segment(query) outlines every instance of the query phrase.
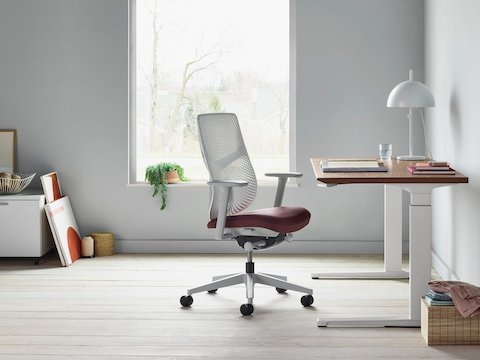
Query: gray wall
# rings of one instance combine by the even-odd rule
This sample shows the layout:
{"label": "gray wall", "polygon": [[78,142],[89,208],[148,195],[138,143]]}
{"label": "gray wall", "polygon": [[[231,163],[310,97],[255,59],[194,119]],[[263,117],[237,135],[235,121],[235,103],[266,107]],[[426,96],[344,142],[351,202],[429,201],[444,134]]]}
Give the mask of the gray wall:
{"label": "gray wall", "polygon": [[[205,187],[170,189],[167,211],[160,212],[159,199],[151,199],[151,188],[127,188],[127,29],[127,0],[2,0],[0,4],[0,128],[17,128],[20,171],[40,174],[55,170],[59,172],[63,189],[70,197],[82,234],[95,230],[111,230],[124,240],[161,240],[211,239],[211,235],[205,228],[209,190]],[[309,161],[310,156],[376,156],[379,142],[393,142],[394,153],[407,153],[407,123],[404,110],[385,108],[387,95],[394,85],[407,78],[408,69],[413,68],[418,79],[423,79],[423,1],[375,0],[298,0],[297,5],[297,136],[296,169],[306,174],[299,188],[289,188],[285,200],[287,204],[306,206],[312,213],[312,223],[297,235],[298,240],[318,240],[307,244],[315,251],[354,252],[382,250],[383,233],[383,191],[381,186],[341,186],[327,190],[317,188]],[[261,188],[255,207],[271,206],[274,195],[274,188]],[[128,250],[139,250],[139,245],[149,243],[131,241]],[[178,240],[169,250],[178,250],[183,242]],[[416,146],[422,150],[421,136],[416,139]]]}
{"label": "gray wall", "polygon": [[433,200],[433,238],[436,267],[445,278],[458,278],[480,285],[480,213],[480,144],[479,140],[480,126],[479,118],[480,70],[480,2],[473,0],[437,0],[426,2],[426,17],[425,32],[427,46],[425,55],[426,81],[431,88],[436,98],[437,106],[426,113],[433,157],[450,161],[453,167],[469,176],[470,184],[436,190]]}

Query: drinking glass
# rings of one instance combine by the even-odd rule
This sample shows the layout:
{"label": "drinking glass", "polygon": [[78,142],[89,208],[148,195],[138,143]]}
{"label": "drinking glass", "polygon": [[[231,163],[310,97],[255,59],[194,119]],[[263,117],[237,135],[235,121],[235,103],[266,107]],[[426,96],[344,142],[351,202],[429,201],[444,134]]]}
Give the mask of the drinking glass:
{"label": "drinking glass", "polygon": [[390,160],[392,156],[392,144],[379,144],[379,155],[381,159],[386,160]]}

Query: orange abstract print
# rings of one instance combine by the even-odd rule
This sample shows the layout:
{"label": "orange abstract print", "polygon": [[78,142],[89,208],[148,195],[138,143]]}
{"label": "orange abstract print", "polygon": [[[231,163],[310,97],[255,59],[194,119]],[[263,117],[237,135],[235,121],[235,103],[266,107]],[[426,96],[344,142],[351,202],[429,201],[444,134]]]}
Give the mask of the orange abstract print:
{"label": "orange abstract print", "polygon": [[81,255],[81,240],[79,236],[75,230],[71,227],[69,227],[67,231],[67,238],[70,255],[72,262],[76,261]]}

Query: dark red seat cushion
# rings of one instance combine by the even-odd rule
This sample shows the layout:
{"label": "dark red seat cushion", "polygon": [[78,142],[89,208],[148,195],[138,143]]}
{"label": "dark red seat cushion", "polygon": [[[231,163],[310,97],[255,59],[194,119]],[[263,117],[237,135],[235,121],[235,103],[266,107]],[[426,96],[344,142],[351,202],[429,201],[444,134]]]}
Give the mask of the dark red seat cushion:
{"label": "dark red seat cushion", "polygon": [[[274,207],[272,208],[267,208],[245,212],[236,215],[228,216],[227,215],[225,227],[228,228],[251,227],[256,227],[269,229],[276,232],[283,233],[288,233],[300,230],[308,224],[311,216],[310,212],[304,208],[300,207]],[[207,223],[208,228],[216,228],[216,218]]]}

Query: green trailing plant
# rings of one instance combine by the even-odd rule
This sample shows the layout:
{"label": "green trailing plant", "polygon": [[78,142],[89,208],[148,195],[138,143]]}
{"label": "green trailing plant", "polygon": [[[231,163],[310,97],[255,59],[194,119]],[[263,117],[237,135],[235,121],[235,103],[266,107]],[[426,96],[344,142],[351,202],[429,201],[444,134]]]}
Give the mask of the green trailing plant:
{"label": "green trailing plant", "polygon": [[162,162],[157,164],[148,166],[145,173],[145,180],[154,187],[154,191],[152,197],[155,197],[160,191],[162,199],[162,203],[161,210],[164,210],[166,207],[167,193],[168,189],[166,176],[169,171],[177,171],[179,177],[181,181],[188,181],[184,174],[184,168],[178,164],[166,162]]}

